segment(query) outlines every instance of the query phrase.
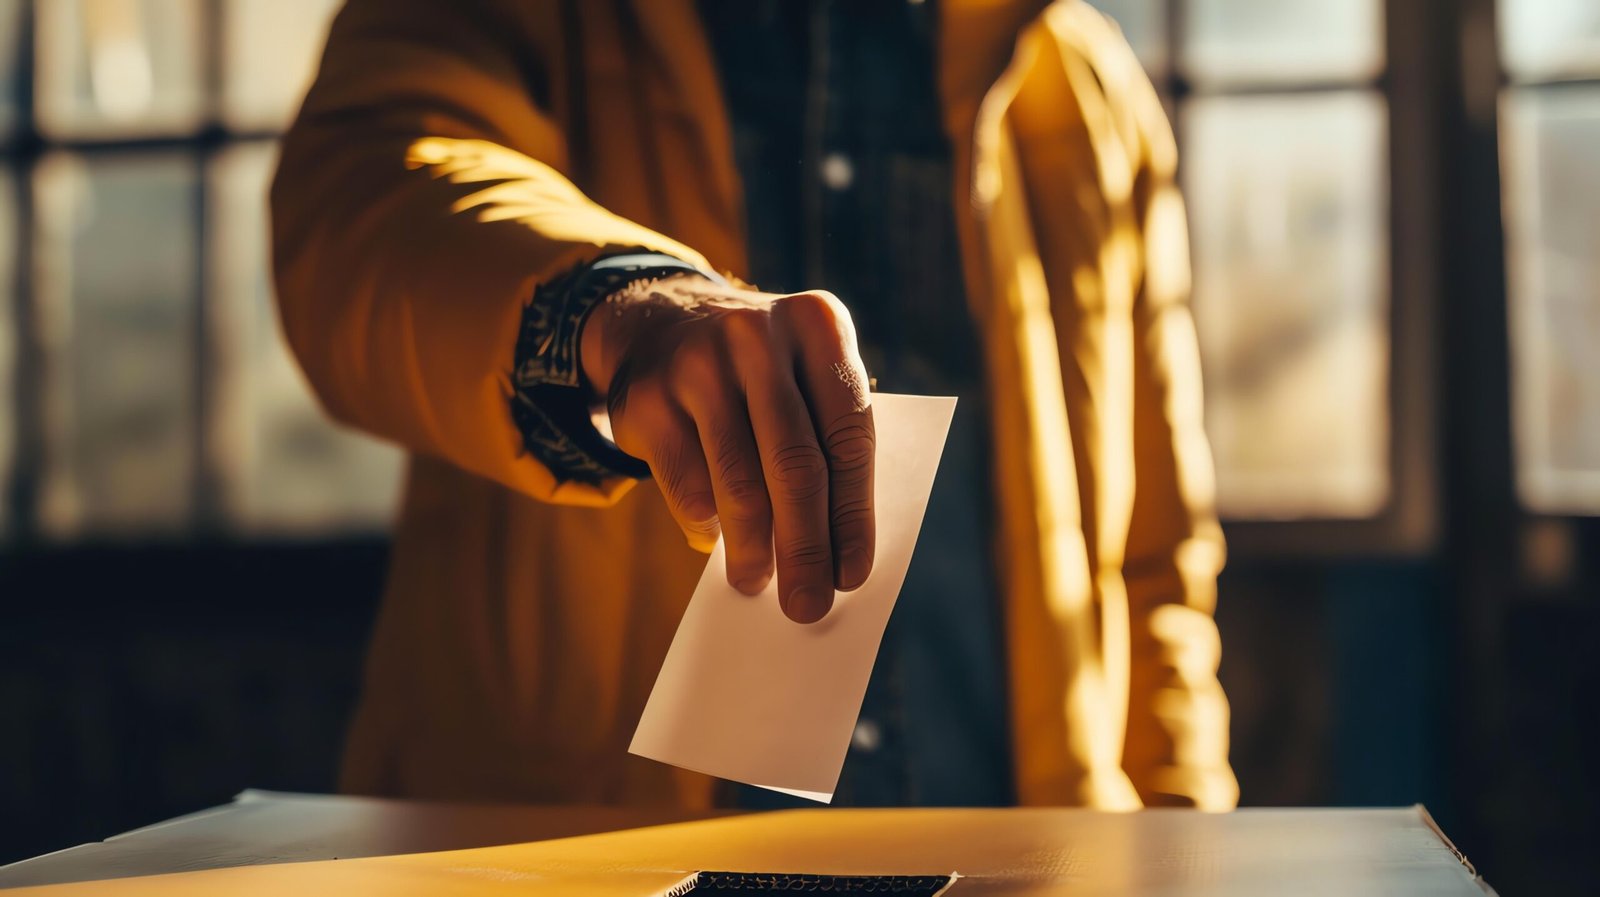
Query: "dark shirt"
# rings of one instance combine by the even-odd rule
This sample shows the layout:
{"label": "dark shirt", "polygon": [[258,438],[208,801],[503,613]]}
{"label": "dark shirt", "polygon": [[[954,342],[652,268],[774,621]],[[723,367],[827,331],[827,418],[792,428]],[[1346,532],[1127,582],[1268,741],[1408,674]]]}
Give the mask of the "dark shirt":
{"label": "dark shirt", "polygon": [[[851,309],[867,365],[881,391],[960,396],[957,412],[910,570],[885,637],[834,802],[841,805],[1003,805],[1013,802],[1000,617],[992,550],[986,407],[976,330],[965,299],[952,204],[952,158],[935,87],[935,0],[699,0],[723,88],[744,195],[751,282],[772,293],[827,288]],[[755,789],[741,789],[741,806],[791,806],[791,799]]]}

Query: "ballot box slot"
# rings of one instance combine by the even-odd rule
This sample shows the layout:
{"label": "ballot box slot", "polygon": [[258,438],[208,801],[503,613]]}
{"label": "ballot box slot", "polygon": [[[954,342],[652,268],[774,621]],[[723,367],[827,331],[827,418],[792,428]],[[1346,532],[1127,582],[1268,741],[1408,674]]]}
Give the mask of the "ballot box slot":
{"label": "ballot box slot", "polygon": [[769,873],[702,871],[694,874],[663,894],[662,897],[757,897],[761,895],[804,893],[861,895],[882,894],[898,897],[937,897],[945,892],[956,878],[955,874],[943,875],[826,875],[795,873]]}

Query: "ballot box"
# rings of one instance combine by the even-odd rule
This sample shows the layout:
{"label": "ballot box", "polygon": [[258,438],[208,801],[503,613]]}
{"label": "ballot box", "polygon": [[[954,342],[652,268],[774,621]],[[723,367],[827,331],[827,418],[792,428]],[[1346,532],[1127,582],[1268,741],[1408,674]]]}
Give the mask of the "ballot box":
{"label": "ballot box", "polygon": [[717,815],[611,808],[475,806],[247,792],[232,804],[0,869],[0,887],[9,895],[292,895],[368,893],[484,896],[541,894],[617,897],[713,897],[801,891],[971,897],[1054,895],[1464,895],[1493,894],[1421,807],[1382,809],[1247,809],[1221,815],[1166,809],[1119,814],[1070,809],[824,809]]}

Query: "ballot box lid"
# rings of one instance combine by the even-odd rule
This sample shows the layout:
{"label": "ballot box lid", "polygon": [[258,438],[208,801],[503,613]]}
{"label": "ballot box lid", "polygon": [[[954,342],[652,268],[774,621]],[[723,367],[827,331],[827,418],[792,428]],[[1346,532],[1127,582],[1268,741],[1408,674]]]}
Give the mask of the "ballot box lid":
{"label": "ballot box lid", "polygon": [[39,894],[168,895],[338,893],[458,894],[464,897],[540,894],[650,897],[802,890],[967,897],[1100,894],[1147,895],[1417,894],[1477,897],[1492,892],[1421,807],[1382,809],[1248,809],[1220,815],[1170,809],[1117,814],[1070,809],[805,809],[675,822],[672,811],[491,807],[255,795],[231,805],[79,849],[76,871],[65,867],[72,850],[0,869],[0,886],[37,885]]}

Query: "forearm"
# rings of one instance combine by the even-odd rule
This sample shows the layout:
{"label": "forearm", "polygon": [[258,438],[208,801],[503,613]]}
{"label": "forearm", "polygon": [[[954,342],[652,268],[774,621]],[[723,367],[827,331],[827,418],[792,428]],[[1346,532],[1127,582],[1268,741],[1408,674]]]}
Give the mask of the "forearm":
{"label": "forearm", "polygon": [[560,479],[529,453],[508,408],[513,392],[513,364],[523,313],[538,284],[598,255],[642,246],[705,265],[696,252],[590,202],[552,163],[566,154],[561,129],[522,89],[510,48],[488,30],[471,0],[460,9],[407,0],[352,0],[335,24],[321,73],[284,145],[272,193],[274,260],[280,307],[289,342],[323,404],[340,420],[455,464],[537,498],[591,504],[612,500],[632,481],[613,477],[597,485]]}

